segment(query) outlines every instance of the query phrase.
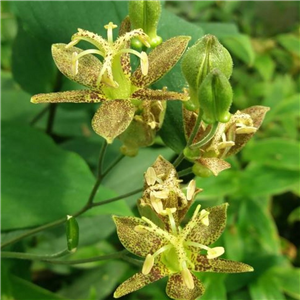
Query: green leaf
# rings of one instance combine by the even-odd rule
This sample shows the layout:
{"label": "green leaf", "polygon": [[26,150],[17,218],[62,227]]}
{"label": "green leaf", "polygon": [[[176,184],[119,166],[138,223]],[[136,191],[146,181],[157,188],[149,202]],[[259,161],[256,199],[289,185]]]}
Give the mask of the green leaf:
{"label": "green leaf", "polygon": [[[182,115],[182,104],[178,101],[169,101],[167,104],[167,110],[163,126],[159,133],[166,145],[177,153],[178,153],[185,147],[186,143],[183,126]],[[192,36],[189,45],[193,45],[195,41],[202,37],[203,33],[202,29],[186,21],[163,9],[158,29],[158,34],[165,40],[177,35],[181,35]],[[171,91],[176,91],[181,92],[183,87],[185,86],[185,80],[181,72],[180,60],[175,67],[158,82],[154,84],[154,88],[161,88],[165,86]]]}
{"label": "green leaf", "polygon": [[278,36],[277,35],[277,39],[280,44],[287,50],[292,53],[298,56],[299,58],[299,50],[300,44],[299,37],[293,34],[282,34]]}
{"label": "green leaf", "polygon": [[97,295],[97,300],[105,299],[109,295],[113,292],[113,290],[122,277],[126,271],[128,267],[128,265],[122,262],[116,261],[110,261],[100,266],[102,267],[94,269],[93,270],[84,272],[81,276],[76,276],[76,279],[69,285],[65,287],[57,293],[60,295],[68,297],[72,299],[87,299],[90,289],[94,288]]}
{"label": "green leaf", "polygon": [[291,224],[295,222],[300,221],[300,206],[298,207],[292,211],[288,217],[288,222]]}
{"label": "green leaf", "polygon": [[214,35],[219,39],[225,38],[228,37],[232,37],[238,35],[239,35],[239,30],[236,24],[232,23],[228,23],[208,22],[204,22],[202,23],[198,23],[198,24],[203,30],[205,35],[206,34],[210,34]]}
{"label": "green leaf", "polygon": [[300,170],[299,159],[300,147],[300,143],[296,141],[277,138],[270,138],[268,139],[261,140],[254,143],[249,143],[247,147],[243,150],[243,158],[249,161],[254,161],[260,164],[280,169],[293,170],[295,171]]}
{"label": "green leaf", "polygon": [[35,94],[43,92],[49,92],[53,91],[58,72],[52,59],[51,52],[51,47],[50,43],[41,43],[39,39],[33,37],[24,30],[20,24],[19,26],[18,33],[13,45],[12,60],[12,71],[15,79],[21,86],[24,90],[31,94]]}
{"label": "green leaf", "polygon": [[38,286],[34,284],[19,277],[12,275],[9,276],[12,285],[13,287],[13,292],[12,292],[14,299],[31,300],[52,300],[67,299],[69,298],[62,297]]}
{"label": "green leaf", "polygon": [[252,66],[254,62],[255,58],[255,54],[251,44],[251,41],[248,35],[240,34],[231,37],[227,37],[222,39],[221,41],[224,45],[232,54],[232,55],[237,57],[240,59],[249,66]]}
{"label": "green leaf", "polygon": [[270,55],[264,54],[256,57],[254,64],[254,66],[258,71],[263,79],[266,81],[267,81],[271,80],[276,66],[274,61],[271,57]]}
{"label": "green leaf", "polygon": [[[35,226],[61,218],[68,214],[74,213],[84,206],[88,198],[95,181],[87,165],[77,154],[64,151],[55,145],[51,139],[37,130],[24,126],[20,127],[11,123],[3,122],[2,127],[2,163],[3,184],[2,193],[2,210],[3,214],[2,223],[2,229],[5,230]],[[101,187],[96,196],[95,201],[101,201],[116,195],[106,188]],[[110,213],[116,209],[121,203],[119,203],[96,208],[93,213]],[[117,210],[122,213],[124,206]]]}

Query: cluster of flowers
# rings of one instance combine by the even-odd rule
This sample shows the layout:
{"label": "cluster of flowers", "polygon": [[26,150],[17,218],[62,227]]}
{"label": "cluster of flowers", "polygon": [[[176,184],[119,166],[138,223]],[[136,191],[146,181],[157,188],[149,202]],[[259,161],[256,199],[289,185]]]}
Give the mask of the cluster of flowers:
{"label": "cluster of flowers", "polygon": [[201,210],[201,206],[197,205],[190,221],[183,228],[179,225],[184,219],[188,210],[194,202],[196,196],[201,190],[196,188],[194,179],[184,189],[180,189],[180,181],[173,165],[160,156],[150,168],[145,172],[145,180],[144,193],[138,204],[141,218],[113,216],[117,229],[117,233],[121,242],[126,249],[137,256],[146,257],[141,271],[121,284],[114,293],[114,297],[118,298],[141,288],[168,275],[169,277],[166,290],[167,295],[173,299],[180,299],[193,300],[205,293],[203,285],[193,272],[210,272],[233,273],[254,271],[252,267],[243,263],[219,258],[225,251],[223,247],[208,247],[221,236],[226,224],[227,203],[214,207]]}

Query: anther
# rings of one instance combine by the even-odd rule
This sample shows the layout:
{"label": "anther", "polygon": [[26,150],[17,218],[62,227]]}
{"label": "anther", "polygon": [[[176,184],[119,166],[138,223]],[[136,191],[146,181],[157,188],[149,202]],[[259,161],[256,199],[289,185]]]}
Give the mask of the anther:
{"label": "anther", "polygon": [[149,253],[146,257],[146,258],[143,265],[142,272],[145,275],[149,274],[154,264],[154,257],[150,254]]}
{"label": "anther", "polygon": [[226,250],[222,247],[216,247],[214,248],[210,248],[207,252],[207,258],[209,259],[213,259],[218,257],[222,255],[225,251]]}

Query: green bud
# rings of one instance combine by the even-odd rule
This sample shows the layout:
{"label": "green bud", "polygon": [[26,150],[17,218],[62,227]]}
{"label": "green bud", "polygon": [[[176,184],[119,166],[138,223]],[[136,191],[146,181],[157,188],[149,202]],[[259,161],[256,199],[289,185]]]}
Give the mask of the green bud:
{"label": "green bud", "polygon": [[209,124],[217,122],[221,122],[224,123],[228,122],[231,116],[229,112],[230,107],[232,103],[233,94],[231,86],[226,76],[221,72],[217,69],[215,69],[208,74],[200,86],[198,93],[198,97],[199,101],[203,114],[203,121]]}
{"label": "green bud", "polygon": [[221,45],[216,37],[212,35],[206,35],[200,39],[187,51],[183,57],[182,62],[182,71],[189,85],[189,91],[192,103],[194,102],[195,107],[199,108],[198,97],[198,90],[201,84],[205,78],[213,69],[217,68],[229,79],[232,73],[232,69],[233,65],[231,57],[228,51]]}
{"label": "green bud", "polygon": [[183,153],[186,159],[190,161],[194,161],[196,158],[200,157],[200,150],[199,148],[195,149],[191,149],[187,147],[183,150]]}
{"label": "green bud", "polygon": [[131,23],[134,29],[142,28],[145,33],[149,36],[150,40],[150,44],[152,48],[154,48],[162,43],[162,38],[157,35],[157,27],[161,12],[161,4],[159,0],[152,0],[150,1],[129,1],[129,15]]}
{"label": "green bud", "polygon": [[68,214],[67,219],[66,228],[67,244],[68,250],[72,252],[75,252],[77,248],[79,241],[79,228],[78,224],[76,220],[73,216],[69,216]]}
{"label": "green bud", "polygon": [[210,170],[206,167],[199,163],[195,163],[192,168],[192,171],[196,176],[205,178],[209,177],[213,175],[212,171]]}

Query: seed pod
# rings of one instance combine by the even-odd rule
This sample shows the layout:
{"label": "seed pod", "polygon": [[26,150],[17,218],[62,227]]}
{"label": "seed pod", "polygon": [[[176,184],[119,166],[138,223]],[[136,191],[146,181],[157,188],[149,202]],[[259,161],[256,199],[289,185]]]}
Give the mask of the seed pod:
{"label": "seed pod", "polygon": [[142,28],[145,33],[149,36],[150,40],[150,44],[152,48],[154,48],[162,43],[162,38],[157,35],[157,27],[161,12],[161,4],[159,0],[144,1],[138,0],[140,1],[129,1],[129,15],[131,23],[134,29]]}
{"label": "seed pod", "polygon": [[[213,69],[217,68],[229,79],[232,73],[232,69],[233,65],[231,57],[228,51],[221,45],[216,37],[212,35],[206,35],[200,39],[187,51],[183,57],[182,62],[182,71],[189,85],[190,101],[194,104],[194,108],[199,108],[198,97],[198,90],[201,84],[205,78]],[[191,104],[190,107],[193,107]],[[189,109],[189,107],[185,108]]]}
{"label": "seed pod", "polygon": [[200,104],[200,108],[203,113],[203,121],[209,124],[217,122],[225,123],[229,121],[231,115],[229,112],[230,107],[232,103],[233,94],[231,86],[226,76],[218,69],[215,69],[207,75],[205,79],[202,83],[199,89],[198,94],[198,100]]}
{"label": "seed pod", "polygon": [[206,167],[199,163],[195,163],[192,168],[192,171],[196,176],[205,178],[209,177],[213,175],[212,171],[210,170]]}
{"label": "seed pod", "polygon": [[68,214],[67,219],[66,228],[67,244],[68,250],[72,252],[75,252],[77,248],[79,241],[79,228],[78,224],[76,220],[73,216],[69,216]]}

